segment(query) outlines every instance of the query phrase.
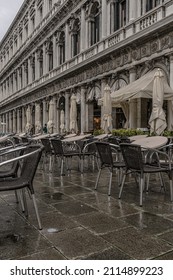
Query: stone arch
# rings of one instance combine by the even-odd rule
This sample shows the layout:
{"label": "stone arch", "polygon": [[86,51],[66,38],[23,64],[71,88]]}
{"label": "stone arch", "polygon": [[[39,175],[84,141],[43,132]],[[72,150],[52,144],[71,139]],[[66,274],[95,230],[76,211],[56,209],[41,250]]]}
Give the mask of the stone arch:
{"label": "stone arch", "polygon": [[101,90],[100,86],[96,84],[97,85],[93,85],[95,86],[89,88],[87,92],[87,100],[88,102],[92,102],[94,99],[97,100],[100,98],[101,98]]}
{"label": "stone arch", "polygon": [[90,4],[88,10],[88,15],[91,16],[95,13],[96,9],[101,7],[101,3],[100,0],[93,0]]}
{"label": "stone arch", "polygon": [[128,78],[124,75],[122,75],[113,80],[110,84],[111,91],[115,91],[127,85],[128,83]]}

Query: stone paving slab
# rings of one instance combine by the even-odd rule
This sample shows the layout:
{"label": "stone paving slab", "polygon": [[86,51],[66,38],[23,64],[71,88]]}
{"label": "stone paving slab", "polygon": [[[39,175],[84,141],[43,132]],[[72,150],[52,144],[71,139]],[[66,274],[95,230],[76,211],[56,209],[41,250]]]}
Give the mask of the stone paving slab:
{"label": "stone paving slab", "polygon": [[109,171],[104,171],[97,192],[94,189],[97,171],[87,170],[82,175],[76,168],[64,176],[59,176],[59,167],[55,164],[53,173],[49,173],[47,169],[38,168],[34,181],[34,187],[43,229],[39,231],[32,202],[27,195],[28,208],[29,214],[28,218],[22,213],[20,205],[16,203],[14,192],[4,192],[0,193],[0,259],[21,259],[25,260],[44,259],[56,260],[69,259],[113,260],[142,259],[173,259],[173,203],[170,202],[169,187],[169,182],[166,181],[168,177],[164,177],[167,189],[166,193],[160,191],[160,183],[157,177],[152,177],[150,181],[150,189],[148,194],[144,192],[143,199],[143,207],[139,207],[139,190],[133,178],[129,177],[125,185],[121,200],[118,199],[119,188],[116,175],[113,176],[111,197],[107,195],[108,189]]}

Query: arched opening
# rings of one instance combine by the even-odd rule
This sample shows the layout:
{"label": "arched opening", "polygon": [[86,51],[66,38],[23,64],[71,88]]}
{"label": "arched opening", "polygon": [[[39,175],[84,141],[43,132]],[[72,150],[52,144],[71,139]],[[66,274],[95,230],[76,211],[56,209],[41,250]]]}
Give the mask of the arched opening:
{"label": "arched opening", "polygon": [[65,33],[66,32],[62,31],[59,38],[59,61],[60,65],[64,63],[65,61]]}

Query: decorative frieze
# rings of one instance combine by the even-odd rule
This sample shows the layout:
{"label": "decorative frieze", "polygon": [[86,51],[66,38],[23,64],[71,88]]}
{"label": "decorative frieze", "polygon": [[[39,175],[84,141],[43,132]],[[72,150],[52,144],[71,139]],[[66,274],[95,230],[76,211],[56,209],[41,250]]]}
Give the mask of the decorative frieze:
{"label": "decorative frieze", "polygon": [[151,42],[151,54],[154,53],[158,52],[160,48],[159,40],[154,40],[156,41]]}

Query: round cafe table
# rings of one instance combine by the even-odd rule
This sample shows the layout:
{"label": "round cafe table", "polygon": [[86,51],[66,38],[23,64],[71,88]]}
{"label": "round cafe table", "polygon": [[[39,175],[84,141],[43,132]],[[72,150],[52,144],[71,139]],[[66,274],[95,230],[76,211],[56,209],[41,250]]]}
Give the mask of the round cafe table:
{"label": "round cafe table", "polygon": [[89,134],[85,135],[79,135],[67,138],[63,139],[62,142],[74,142],[85,139],[85,138],[90,136],[92,134]]}
{"label": "round cafe table", "polygon": [[152,137],[147,137],[139,139],[136,140],[131,143],[134,144],[139,145],[144,148],[156,149],[161,147],[167,144],[168,140],[168,138],[163,136],[150,136]]}
{"label": "round cafe table", "polygon": [[145,138],[149,135],[144,134],[146,135],[137,135],[131,136],[129,137],[130,141],[134,141]]}

